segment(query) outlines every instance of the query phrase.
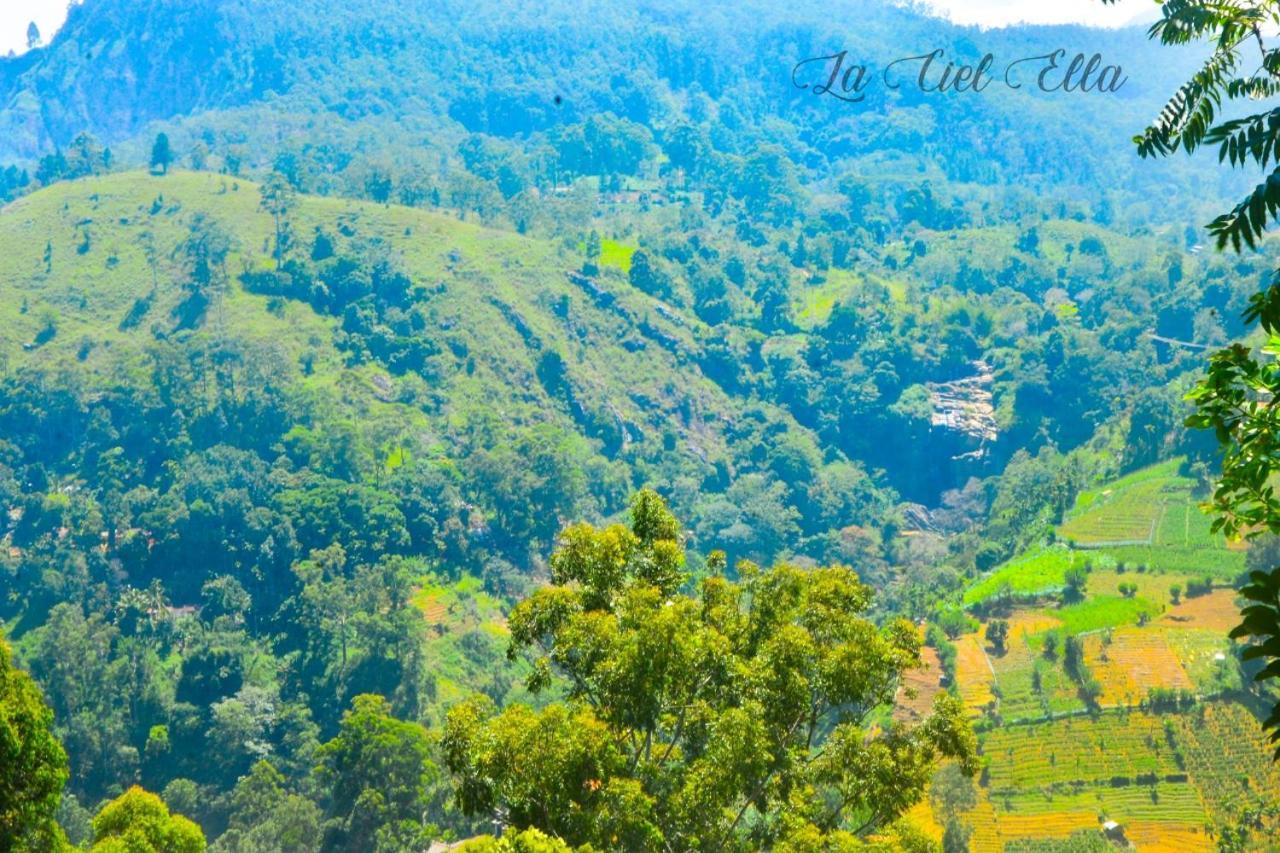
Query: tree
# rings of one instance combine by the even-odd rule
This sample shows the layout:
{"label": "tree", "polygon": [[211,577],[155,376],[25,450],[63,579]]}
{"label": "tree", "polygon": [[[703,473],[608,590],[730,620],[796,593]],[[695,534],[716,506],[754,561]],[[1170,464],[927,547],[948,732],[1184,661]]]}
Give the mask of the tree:
{"label": "tree", "polygon": [[1072,566],[1066,570],[1064,577],[1063,600],[1069,603],[1083,600],[1086,591],[1088,576],[1087,568],[1080,566]]}
{"label": "tree", "polygon": [[630,283],[635,287],[651,295],[661,297],[670,296],[670,281],[652,260],[649,254],[642,250],[637,250],[632,256],[630,269],[628,274]]}
{"label": "tree", "polygon": [[986,637],[993,647],[998,653],[1003,654],[1006,650],[1006,645],[1009,634],[1009,625],[1007,621],[1002,619],[995,619],[987,625],[985,633]]}
{"label": "tree", "polygon": [[569,853],[574,849],[560,840],[549,836],[536,829],[529,829],[518,832],[505,833],[502,838],[482,837],[465,842],[458,848],[461,853]]}
{"label": "tree", "polygon": [[[0,634],[0,839],[16,840],[19,849],[52,849],[62,837],[55,818],[67,774],[67,757],[52,732],[53,714],[30,676],[12,666],[10,648]],[[6,842],[0,841],[0,847],[8,849]]]}
{"label": "tree", "polygon": [[1044,635],[1042,652],[1044,657],[1049,660],[1056,660],[1059,644],[1059,636],[1055,631],[1050,631]]}
{"label": "tree", "polygon": [[150,160],[150,167],[154,173],[158,168],[162,174],[167,174],[168,170],[174,159],[174,155],[167,134],[162,132],[157,135],[152,148]]}
{"label": "tree", "polygon": [[919,726],[881,725],[905,670],[919,665],[921,639],[915,626],[901,619],[878,627],[865,617],[873,595],[852,570],[838,565],[808,570],[781,563],[768,571],[743,560],[734,582],[726,578],[724,554],[715,552],[696,594],[683,594],[685,556],[678,522],[655,493],[643,490],[632,502],[630,525],[572,525],[563,532],[551,560],[552,583],[523,600],[511,613],[509,657],[526,657],[532,665],[527,687],[536,694],[552,690],[565,697],[538,710],[517,704],[500,711],[484,696],[454,707],[447,718],[441,746],[464,814],[501,817],[516,829],[535,828],[568,842],[612,849],[760,849],[788,841],[810,848],[849,845],[887,826],[922,796],[939,758],[952,756],[971,774],[976,746],[958,701],[940,693],[931,716]]}
{"label": "tree", "polygon": [[594,229],[589,233],[585,242],[584,259],[582,270],[585,275],[595,276],[600,272],[598,264],[602,249],[602,242],[598,232]]}
{"label": "tree", "polygon": [[92,821],[94,843],[89,850],[99,853],[117,853],[124,850],[130,853],[202,853],[206,846],[205,836],[197,825],[181,815],[171,814],[161,797],[134,785],[118,798],[104,805]]}
{"label": "tree", "polygon": [[430,748],[426,730],[416,723],[400,721],[391,716],[391,706],[383,696],[364,694],[356,696],[350,710],[344,714],[338,735],[319,749],[316,777],[330,795],[325,849],[387,850],[425,848],[436,830],[426,820],[430,787],[435,777],[435,765],[429,760]]}
{"label": "tree", "polygon": [[272,216],[274,228],[274,243],[273,256],[278,271],[283,266],[285,255],[292,242],[292,230],[289,215],[293,208],[296,200],[296,194],[292,185],[282,173],[273,170],[260,187],[260,209]]}
{"label": "tree", "polygon": [[935,774],[930,791],[930,798],[934,813],[939,817],[944,827],[943,844],[944,853],[958,853],[969,850],[969,841],[972,831],[971,825],[963,820],[962,815],[974,809],[977,804],[977,793],[971,778],[965,775],[956,764],[952,763],[945,766]]}
{"label": "tree", "polygon": [[236,785],[231,795],[231,814],[227,831],[217,838],[217,849],[235,853],[265,853],[272,850],[283,850],[311,853],[320,849],[322,816],[318,807],[308,798],[286,791],[284,776],[266,761],[259,761]]}
{"label": "tree", "polygon": [[[1151,37],[1166,45],[1209,44],[1212,52],[1199,70],[1175,92],[1156,120],[1134,139],[1142,157],[1168,156],[1180,149],[1190,154],[1203,145],[1218,146],[1219,159],[1236,169],[1254,165],[1267,173],[1263,181],[1231,210],[1215,218],[1208,227],[1219,248],[1252,249],[1280,213],[1280,170],[1273,161],[1280,142],[1280,107],[1256,111],[1255,102],[1280,94],[1280,48],[1271,42],[1268,25],[1280,12],[1279,0],[1243,0],[1227,4],[1209,0],[1172,0],[1161,4],[1162,17],[1150,28]],[[1188,426],[1213,430],[1224,451],[1222,474],[1211,501],[1218,514],[1212,529],[1233,536],[1280,532],[1280,501],[1270,484],[1280,465],[1277,438],[1280,428],[1280,271],[1276,271],[1265,290],[1251,295],[1245,323],[1259,325],[1270,340],[1258,351],[1240,342],[1211,355],[1207,375],[1188,396],[1198,409],[1187,421]],[[1280,565],[1252,571],[1240,594],[1249,602],[1231,637],[1253,639],[1242,658],[1265,663],[1254,677],[1260,681],[1280,677]],[[1280,706],[1278,702],[1263,724],[1276,748],[1274,758],[1280,762]]]}
{"label": "tree", "polygon": [[36,23],[31,21],[28,26],[26,35],[27,45],[27,49],[34,49],[40,46],[42,42],[42,36]]}

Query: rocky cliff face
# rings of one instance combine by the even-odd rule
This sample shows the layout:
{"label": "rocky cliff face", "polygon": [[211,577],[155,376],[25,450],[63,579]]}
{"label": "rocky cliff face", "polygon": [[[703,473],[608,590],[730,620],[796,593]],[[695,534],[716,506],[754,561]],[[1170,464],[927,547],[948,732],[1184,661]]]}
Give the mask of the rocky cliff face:
{"label": "rocky cliff face", "polygon": [[948,382],[928,383],[932,407],[930,437],[934,458],[938,460],[935,476],[938,491],[958,487],[971,477],[991,475],[996,461],[994,451],[999,438],[993,403],[993,375],[989,365],[981,361],[973,363],[974,373]]}
{"label": "rocky cliff face", "polygon": [[928,383],[932,406],[931,427],[936,434],[957,436],[968,448],[961,455],[985,458],[998,437],[992,393],[993,377],[990,366],[983,361],[974,362],[974,374],[948,382]]}
{"label": "rocky cliff face", "polygon": [[32,159],[69,143],[81,131],[90,131],[108,144],[136,134],[153,121],[208,109],[238,106],[270,92],[285,92],[291,84],[291,65],[310,44],[320,44],[321,34],[302,32],[277,16],[266,4],[237,0],[92,0],[71,6],[66,23],[50,45],[16,58],[0,59],[0,162]]}

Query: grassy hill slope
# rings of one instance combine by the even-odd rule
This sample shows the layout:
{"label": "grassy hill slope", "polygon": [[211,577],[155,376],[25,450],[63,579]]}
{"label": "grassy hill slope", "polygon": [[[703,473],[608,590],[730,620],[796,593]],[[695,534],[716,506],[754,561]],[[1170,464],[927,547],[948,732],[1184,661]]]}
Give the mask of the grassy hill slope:
{"label": "grassy hill slope", "polygon": [[[344,317],[321,314],[304,301],[249,292],[245,275],[271,270],[272,220],[261,210],[259,188],[251,182],[208,173],[176,172],[164,177],[135,172],[57,184],[0,210],[0,244],[10,248],[0,259],[0,358],[8,370],[72,368],[88,384],[117,382],[121,371],[141,370],[152,341],[193,336],[235,340],[274,351],[296,369],[295,387],[347,412],[390,460],[406,435],[446,456],[479,431],[501,442],[509,430],[549,423],[576,439],[574,454],[594,460],[599,511],[617,511],[633,483],[678,471],[691,482],[736,471],[727,431],[750,411],[752,418],[813,446],[806,432],[779,409],[732,395],[705,376],[699,366],[707,326],[629,285],[619,263],[606,264],[596,280],[575,275],[581,257],[558,245],[472,225],[423,210],[327,198],[302,197],[291,214],[296,255],[306,256],[319,228],[342,244],[376,245],[407,273],[414,291],[410,332],[376,330],[431,353],[420,369],[399,369],[343,337]],[[185,242],[201,219],[230,234],[225,281],[198,322],[183,322]]]}
{"label": "grassy hill slope", "polygon": [[[194,215],[210,216],[232,232],[235,241],[227,263],[233,282],[207,319],[207,331],[278,346],[296,359],[313,358],[312,386],[342,386],[354,378],[373,379],[374,368],[351,370],[331,344],[334,322],[303,305],[246,293],[235,280],[237,271],[266,267],[271,220],[260,211],[257,185],[210,174],[177,173],[161,178],[137,172],[57,185],[7,206],[0,215],[0,242],[13,249],[0,258],[0,349],[14,366],[78,358],[96,375],[145,347],[149,338],[174,332],[171,312],[180,300],[175,249]],[[574,263],[550,244],[469,225],[421,210],[323,198],[306,198],[298,206],[293,229],[304,240],[319,226],[382,241],[401,256],[415,283],[432,291],[428,315],[435,325],[421,332],[466,353],[435,378],[433,396],[450,400],[441,411],[458,418],[480,403],[495,405],[512,420],[527,419],[553,407],[535,375],[537,357],[546,350],[563,353],[571,383],[583,399],[597,403],[605,389],[632,428],[668,421],[677,410],[686,411],[689,428],[731,407],[724,394],[688,367],[693,335],[683,324],[665,319],[654,301],[636,292],[617,294],[613,309],[601,309],[565,276]],[[136,301],[146,299],[156,290],[146,316],[131,329],[120,328]],[[34,343],[52,319],[57,334],[45,344]],[[629,321],[638,316],[653,328],[648,338]],[[155,246],[154,277],[147,258],[147,244]]]}

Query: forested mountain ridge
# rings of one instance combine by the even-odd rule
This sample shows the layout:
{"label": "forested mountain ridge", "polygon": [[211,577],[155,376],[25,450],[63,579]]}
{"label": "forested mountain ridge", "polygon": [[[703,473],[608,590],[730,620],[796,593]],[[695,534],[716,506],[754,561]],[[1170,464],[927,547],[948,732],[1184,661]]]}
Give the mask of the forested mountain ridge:
{"label": "forested mountain ridge", "polygon": [[[1125,145],[1131,116],[1153,114],[1179,69],[1156,57],[1139,30],[1101,31],[1072,27],[983,31],[951,25],[914,10],[868,0],[844,0],[817,13],[760,1],[695,10],[682,0],[660,0],[619,8],[602,0],[574,1],[515,15],[501,3],[410,2],[389,14],[355,3],[339,8],[309,0],[269,3],[248,0],[201,0],[197,2],[92,0],[76,5],[52,45],[0,64],[0,95],[7,131],[0,159],[34,160],[87,131],[117,148],[157,121],[180,122],[192,139],[204,138],[213,153],[259,166],[303,136],[336,174],[391,162],[435,171],[437,159],[471,133],[517,140],[532,153],[539,138],[603,112],[650,129],[673,157],[677,143],[736,155],[770,143],[787,149],[804,178],[836,178],[849,163],[864,159],[882,173],[940,166],[949,182],[1012,186],[1043,192],[1086,186],[1107,170],[1112,188],[1155,188],[1161,180],[1139,169]],[[841,50],[874,68],[936,48],[947,50],[944,59],[974,63],[989,50],[1003,63],[1060,49],[1098,55],[1126,67],[1127,84],[1115,95],[1017,92],[1002,87],[980,94],[939,96],[908,86],[851,106],[795,88],[791,73],[797,62]],[[229,110],[258,117],[265,125],[225,127],[210,112]],[[703,124],[705,139],[678,140],[673,134],[684,123]],[[1060,120],[1069,110],[1089,120],[1068,126]],[[337,126],[323,131],[306,117],[319,115]],[[415,155],[397,149],[406,144],[425,148]],[[1217,182],[1220,177],[1201,169],[1199,179]]]}

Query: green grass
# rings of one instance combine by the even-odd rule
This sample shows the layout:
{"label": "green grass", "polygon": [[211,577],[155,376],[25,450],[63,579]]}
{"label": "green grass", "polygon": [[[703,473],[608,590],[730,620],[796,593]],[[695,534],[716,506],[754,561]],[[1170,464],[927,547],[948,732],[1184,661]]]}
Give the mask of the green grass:
{"label": "green grass", "polygon": [[1034,550],[1002,565],[965,592],[963,600],[966,606],[983,602],[1007,588],[1013,595],[1025,597],[1041,594],[1059,589],[1063,586],[1065,573],[1071,566],[1082,565],[1087,556],[1062,546]]}
{"label": "green grass", "polygon": [[1154,616],[1160,612],[1161,606],[1141,597],[1128,598],[1117,596],[1104,595],[1089,598],[1082,602],[1061,607],[1051,613],[1063,621],[1063,630],[1068,634],[1075,634],[1138,623],[1140,615]]}
{"label": "green grass", "polygon": [[610,239],[602,239],[601,244],[601,254],[599,260],[600,266],[610,266],[618,268],[625,274],[629,273],[633,256],[636,251],[635,247]]}

